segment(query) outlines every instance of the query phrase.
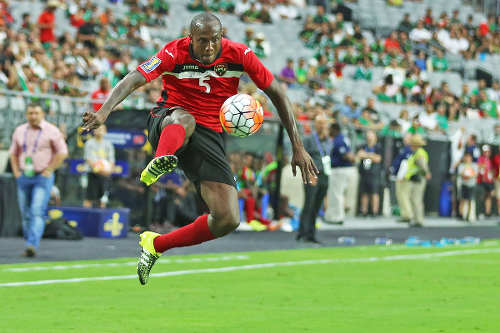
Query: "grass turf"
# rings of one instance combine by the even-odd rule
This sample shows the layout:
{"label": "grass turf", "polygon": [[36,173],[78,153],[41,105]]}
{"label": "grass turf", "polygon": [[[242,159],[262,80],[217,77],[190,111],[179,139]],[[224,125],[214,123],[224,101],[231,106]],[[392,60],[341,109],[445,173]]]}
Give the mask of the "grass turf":
{"label": "grass turf", "polygon": [[[258,268],[226,272],[200,273],[163,277],[153,276],[146,287],[140,286],[135,275],[134,258],[110,260],[14,265],[0,265],[0,333],[19,332],[159,332],[369,332],[500,332],[500,247],[496,241],[485,245],[464,247],[459,246],[442,249],[394,247],[369,247],[329,248],[208,255],[164,257],[153,269],[153,273],[313,260],[332,259],[339,260],[334,262]],[[70,279],[129,275],[127,279],[8,287],[2,285],[11,282]],[[459,255],[439,256],[435,254],[451,251],[470,251]],[[392,260],[376,260],[388,256]]]}

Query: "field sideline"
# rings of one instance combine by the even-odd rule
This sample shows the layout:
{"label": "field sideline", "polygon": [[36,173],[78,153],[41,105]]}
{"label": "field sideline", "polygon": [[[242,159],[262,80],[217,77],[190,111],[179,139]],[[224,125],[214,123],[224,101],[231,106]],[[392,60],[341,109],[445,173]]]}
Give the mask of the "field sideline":
{"label": "field sideline", "polygon": [[0,297],[2,301],[0,332],[132,332],[160,330],[170,332],[307,332],[499,332],[500,284],[500,246],[498,241],[487,241],[478,246],[456,246],[443,249],[369,246],[345,248],[331,248],[173,256],[164,256],[154,268],[149,284],[144,287],[140,286],[135,275],[135,258],[7,265],[0,265]]}

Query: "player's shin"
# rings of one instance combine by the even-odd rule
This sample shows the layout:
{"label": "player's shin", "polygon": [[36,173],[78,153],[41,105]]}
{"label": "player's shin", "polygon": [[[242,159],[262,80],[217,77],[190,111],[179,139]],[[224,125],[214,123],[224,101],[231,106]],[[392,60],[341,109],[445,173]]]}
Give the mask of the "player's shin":
{"label": "player's shin", "polygon": [[172,248],[190,246],[202,243],[216,238],[209,229],[208,222],[208,214],[199,217],[192,223],[187,225],[167,234],[164,234],[155,238],[153,243],[156,251],[160,253]]}

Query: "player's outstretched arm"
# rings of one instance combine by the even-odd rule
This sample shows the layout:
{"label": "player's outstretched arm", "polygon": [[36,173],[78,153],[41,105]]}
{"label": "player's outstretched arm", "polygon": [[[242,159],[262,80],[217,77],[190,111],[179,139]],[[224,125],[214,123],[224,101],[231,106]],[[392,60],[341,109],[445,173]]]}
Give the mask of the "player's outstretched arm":
{"label": "player's outstretched arm", "polygon": [[276,108],[279,116],[283,124],[286,129],[292,145],[293,155],[291,163],[293,174],[296,175],[296,166],[300,168],[304,183],[312,183],[313,179],[317,177],[318,170],[310,156],[304,148],[297,126],[290,101],[278,82],[274,79],[270,85],[264,91],[269,97]]}
{"label": "player's outstretched arm", "polygon": [[135,90],[147,83],[145,78],[137,69],[129,73],[113,88],[100,109],[96,112],[85,112],[83,115],[83,130],[91,130],[96,128],[103,124],[111,112],[113,112],[116,106],[121,102]]}

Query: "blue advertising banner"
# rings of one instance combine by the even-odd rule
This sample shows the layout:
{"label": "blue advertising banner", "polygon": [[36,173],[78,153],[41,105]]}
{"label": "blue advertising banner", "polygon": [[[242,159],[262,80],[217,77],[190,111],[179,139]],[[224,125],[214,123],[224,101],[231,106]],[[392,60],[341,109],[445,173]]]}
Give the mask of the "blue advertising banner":
{"label": "blue advertising banner", "polygon": [[130,210],[127,208],[113,208],[103,209],[63,206],[55,206],[47,208],[50,210],[56,209],[62,212],[62,216],[80,230],[84,236],[107,238],[123,238],[127,236],[129,224],[129,216]]}
{"label": "blue advertising banner", "polygon": [[[146,130],[138,130],[116,129],[108,128],[104,138],[109,141],[113,144],[115,148],[121,149],[126,148],[142,148],[148,143],[147,139]],[[83,148],[86,141],[93,136],[91,131],[82,131],[81,126],[78,130],[78,134],[77,143],[78,147]]]}
{"label": "blue advertising banner", "polygon": [[144,131],[132,130],[109,129],[104,138],[109,141],[117,148],[140,148],[144,146],[147,141],[147,137]]}

